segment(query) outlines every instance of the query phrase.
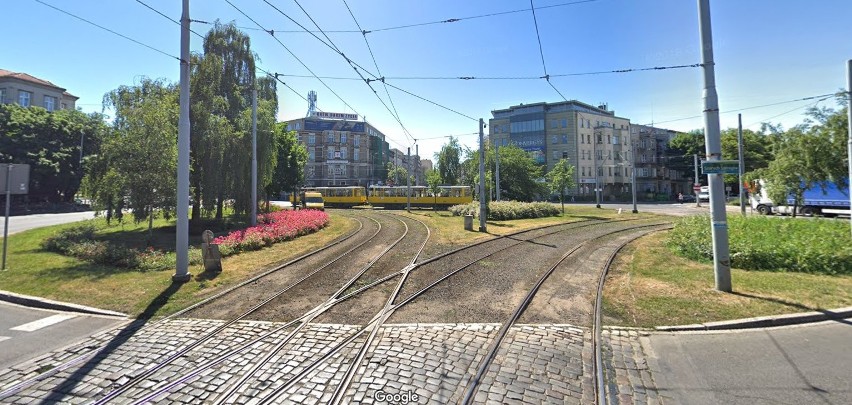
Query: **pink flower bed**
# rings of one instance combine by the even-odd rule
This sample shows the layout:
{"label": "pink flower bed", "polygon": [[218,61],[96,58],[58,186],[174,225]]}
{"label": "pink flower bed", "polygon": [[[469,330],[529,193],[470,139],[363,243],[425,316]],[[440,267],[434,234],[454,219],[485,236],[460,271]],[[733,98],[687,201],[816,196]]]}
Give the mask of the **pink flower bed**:
{"label": "pink flower bed", "polygon": [[244,251],[257,250],[278,242],[290,240],[300,236],[312,233],[327,226],[329,222],[328,214],[322,211],[310,210],[301,210],[297,211],[280,211],[258,216],[258,225],[247,229],[234,231],[227,235],[215,238],[212,242],[220,245],[220,250],[224,256]]}

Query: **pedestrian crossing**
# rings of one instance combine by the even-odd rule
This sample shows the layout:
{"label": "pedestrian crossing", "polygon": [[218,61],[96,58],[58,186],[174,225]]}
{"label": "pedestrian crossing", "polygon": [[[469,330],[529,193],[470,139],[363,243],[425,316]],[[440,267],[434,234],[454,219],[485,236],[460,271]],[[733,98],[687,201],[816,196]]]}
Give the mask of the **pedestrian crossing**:
{"label": "pedestrian crossing", "polygon": [[10,330],[16,331],[31,332],[74,318],[78,315],[72,314],[57,314],[48,317],[24,324],[10,328]]}

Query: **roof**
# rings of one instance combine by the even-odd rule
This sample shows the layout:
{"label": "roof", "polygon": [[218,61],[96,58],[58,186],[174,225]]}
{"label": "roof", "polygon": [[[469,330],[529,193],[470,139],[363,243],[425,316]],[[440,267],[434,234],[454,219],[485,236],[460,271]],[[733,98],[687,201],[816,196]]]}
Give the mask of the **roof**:
{"label": "roof", "polygon": [[59,90],[63,92],[63,96],[76,99],[80,98],[67,92],[66,89],[56,85],[49,81],[35,77],[26,73],[13,72],[5,69],[0,69],[0,79],[7,78],[15,79],[26,82],[43,86],[51,87]]}

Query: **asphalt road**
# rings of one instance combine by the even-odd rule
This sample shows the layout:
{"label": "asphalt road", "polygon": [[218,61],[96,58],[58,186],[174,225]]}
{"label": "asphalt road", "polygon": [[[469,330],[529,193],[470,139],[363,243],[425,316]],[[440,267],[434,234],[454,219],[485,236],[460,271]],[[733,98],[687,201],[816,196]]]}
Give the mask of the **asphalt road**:
{"label": "asphalt road", "polygon": [[44,310],[24,307],[0,301],[0,370],[74,343],[97,332],[117,325],[125,321],[121,318]]}
{"label": "asphalt road", "polygon": [[671,399],[670,403],[683,404],[851,404],[852,398],[852,352],[849,348],[852,341],[852,319],[805,325],[767,329],[721,332],[652,334],[645,345],[651,362],[658,362],[654,375],[660,394]]}
{"label": "asphalt road", "polygon": [[[9,235],[27,230],[42,227],[54,225],[85,220],[94,218],[95,211],[87,211],[83,212],[79,212],[56,214],[40,214],[16,216],[9,217]],[[4,221],[0,218],[0,237],[1,239],[5,228]]]}

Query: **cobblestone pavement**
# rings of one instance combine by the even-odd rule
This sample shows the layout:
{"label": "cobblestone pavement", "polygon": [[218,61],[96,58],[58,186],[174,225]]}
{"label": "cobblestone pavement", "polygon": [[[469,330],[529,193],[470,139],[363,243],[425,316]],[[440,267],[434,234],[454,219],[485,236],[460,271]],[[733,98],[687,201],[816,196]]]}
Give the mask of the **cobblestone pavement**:
{"label": "cobblestone pavement", "polygon": [[[347,403],[384,403],[391,399],[409,398],[410,403],[458,403],[500,324],[391,324],[383,326],[345,394]],[[50,354],[0,372],[0,390],[74,357],[96,345],[108,344],[107,353],[87,360],[82,367],[72,367],[0,402],[21,404],[36,403],[90,403],[143,370],[221,323],[213,320],[180,319],[166,322],[154,328],[145,329],[128,338],[116,338],[116,331],[96,335],[91,341]],[[520,325],[512,328],[485,376],[475,398],[477,403],[594,403],[590,330],[569,325]],[[252,404],[277,391],[281,403],[326,403],[343,377],[357,346],[365,340],[363,335],[284,390],[280,389],[310,363],[359,330],[357,326],[345,325],[311,324],[305,327],[226,402]],[[605,330],[604,335],[604,360],[611,403],[661,403],[643,356],[637,331]],[[203,403],[216,401],[269,351],[276,341],[289,334],[292,329],[284,329],[253,345],[245,353],[219,364],[155,400],[159,403]],[[185,374],[189,368],[203,363],[210,357],[241,345],[281,325],[275,323],[248,321],[229,326],[220,336],[186,355],[120,397],[116,403],[128,403]]]}
{"label": "cobblestone pavement", "polygon": [[659,393],[655,384],[652,371],[646,361],[646,357],[642,345],[642,340],[647,338],[647,331],[633,329],[611,328],[603,328],[602,333],[602,357],[604,369],[605,390],[608,404],[664,404],[664,399]]}

